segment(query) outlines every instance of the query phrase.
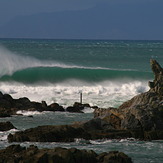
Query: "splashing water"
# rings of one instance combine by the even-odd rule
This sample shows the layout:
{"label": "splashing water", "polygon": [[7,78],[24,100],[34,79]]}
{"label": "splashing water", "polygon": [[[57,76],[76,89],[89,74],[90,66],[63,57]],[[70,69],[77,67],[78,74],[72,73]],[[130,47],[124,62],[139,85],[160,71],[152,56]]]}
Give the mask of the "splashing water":
{"label": "splashing water", "polygon": [[37,67],[42,65],[42,63],[38,60],[34,58],[25,56],[25,57],[20,56],[16,54],[15,54],[12,52],[1,46],[0,47],[0,77],[7,74],[8,75],[12,75],[14,72],[19,70],[28,68],[33,67]]}

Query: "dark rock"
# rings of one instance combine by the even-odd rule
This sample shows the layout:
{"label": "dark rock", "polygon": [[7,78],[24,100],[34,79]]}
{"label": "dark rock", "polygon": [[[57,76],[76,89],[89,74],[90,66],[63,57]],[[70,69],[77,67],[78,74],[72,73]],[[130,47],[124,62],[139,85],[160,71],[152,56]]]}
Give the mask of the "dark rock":
{"label": "dark rock", "polygon": [[10,96],[12,95],[6,94],[4,94],[3,97],[4,99],[11,102],[12,104],[13,98]]}
{"label": "dark rock", "polygon": [[74,106],[70,106],[66,108],[66,111],[70,112],[79,113],[83,113],[82,109],[83,111],[85,107],[89,107],[90,109],[90,105],[88,104],[84,104],[77,102],[76,102],[72,105]]}
{"label": "dark rock", "polygon": [[52,103],[52,104],[48,106],[48,111],[59,111],[64,112],[65,111],[64,108],[57,103]]}
{"label": "dark rock", "polygon": [[42,101],[42,106],[43,108],[47,108],[48,107],[46,101]]}
{"label": "dark rock", "polygon": [[11,142],[22,142],[26,141],[37,142],[70,142],[74,141],[75,138],[82,138],[89,139],[91,138],[89,134],[85,131],[84,130],[84,129],[80,127],[76,128],[74,126],[68,125],[62,125],[60,126],[41,126],[34,128],[28,129],[24,131],[20,131],[15,133],[14,135],[10,134],[8,137],[8,141]]}
{"label": "dark rock", "polygon": [[26,148],[27,147],[22,147],[19,145],[11,145],[5,149],[1,149],[0,152],[0,158],[1,158],[0,162],[9,162],[13,163],[18,162],[34,162],[49,163],[47,162],[56,163],[104,163],[108,162],[115,163],[132,163],[132,160],[128,156],[121,152],[115,151],[107,153],[97,154],[94,151],[90,150],[81,150],[74,148],[67,149],[65,148],[57,147],[53,149],[39,149],[35,146],[31,145],[30,147]]}
{"label": "dark rock", "polygon": [[[154,60],[150,60],[152,70],[154,74],[155,78],[153,82],[149,82],[150,90],[147,92],[140,94],[125,102],[120,106],[116,110],[115,108],[103,109],[95,109],[94,114],[94,116],[106,121],[106,123],[111,124],[115,130],[120,130],[118,129],[131,131],[131,133],[137,137],[147,139],[145,138],[156,139],[160,139],[162,134],[158,134],[158,133],[162,133],[163,129],[163,70],[159,64]],[[139,134],[142,133],[144,134]]]}
{"label": "dark rock", "polygon": [[0,122],[0,131],[7,131],[12,129],[16,129],[11,122],[7,121],[8,122]]}
{"label": "dark rock", "polygon": [[121,152],[116,151],[112,151],[108,153],[105,153],[107,152],[101,154],[97,157],[99,162],[106,163],[132,163],[132,161],[130,157],[129,157],[125,154]]}
{"label": "dark rock", "polygon": [[30,118],[33,118],[33,116],[31,115],[27,116]]}
{"label": "dark rock", "polygon": [[91,106],[92,109],[97,109],[99,107],[97,106]]}
{"label": "dark rock", "polygon": [[18,109],[19,110],[26,110],[33,107],[32,103],[31,102],[28,98],[24,97],[23,98],[15,99],[14,102],[14,107]]}
{"label": "dark rock", "polygon": [[81,108],[70,106],[66,108],[67,113],[68,112],[79,113],[84,113],[79,109]]}
{"label": "dark rock", "polygon": [[80,110],[84,109],[86,107],[90,107],[90,105],[88,104],[84,104],[77,102],[75,102],[73,106],[73,107],[80,108]]}
{"label": "dark rock", "polygon": [[11,115],[11,110],[2,108],[0,108],[0,115],[1,119],[3,117],[10,117]]}
{"label": "dark rock", "polygon": [[42,103],[37,102],[33,101],[31,101],[26,97],[21,98],[17,99],[13,99],[10,95],[6,94],[3,95],[0,91],[0,117],[7,117],[13,115],[15,115],[18,110],[36,111],[41,111],[39,112],[46,111],[65,111],[63,107],[56,103],[54,103],[49,106],[48,107],[45,101],[42,101]]}
{"label": "dark rock", "polygon": [[3,94],[0,90],[0,99],[3,98]]}

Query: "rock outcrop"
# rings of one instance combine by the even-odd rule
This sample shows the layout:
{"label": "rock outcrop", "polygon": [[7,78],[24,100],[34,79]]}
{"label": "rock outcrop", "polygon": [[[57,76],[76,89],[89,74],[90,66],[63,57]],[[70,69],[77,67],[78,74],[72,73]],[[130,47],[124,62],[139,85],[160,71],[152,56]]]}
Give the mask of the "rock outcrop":
{"label": "rock outcrop", "polygon": [[0,122],[0,131],[7,131],[12,129],[16,129],[11,122],[7,121],[8,122]]}
{"label": "rock outcrop", "polygon": [[36,142],[70,142],[74,141],[74,138],[81,138],[90,139],[90,136],[83,128],[79,127],[74,127],[71,125],[67,125],[55,126],[49,125],[47,126],[39,126],[35,128],[28,129],[24,131],[20,131],[15,133],[13,136],[11,133],[8,137],[8,141],[11,142],[23,142],[27,141]]}
{"label": "rock outcrop", "polygon": [[0,117],[10,117],[11,115],[15,115],[17,111],[21,110],[34,111],[41,111],[39,112],[46,111],[65,111],[63,107],[56,103],[54,103],[48,106],[45,101],[42,101],[42,103],[31,101],[27,98],[25,97],[17,99],[13,99],[9,94],[2,94],[2,92],[0,92]]}
{"label": "rock outcrop", "polygon": [[70,106],[66,108],[66,111],[76,113],[83,113],[84,108],[87,108],[85,107],[89,108],[92,107],[88,104],[84,104],[77,102],[75,102],[73,106]]}
{"label": "rock outcrop", "polygon": [[15,115],[17,111],[21,110],[32,111],[40,111],[38,112],[47,111],[54,111],[52,112],[58,111],[63,112],[65,111],[75,113],[83,113],[83,109],[86,107],[90,107],[90,105],[88,104],[83,104],[76,102],[75,102],[73,106],[70,106],[65,109],[60,105],[57,103],[53,103],[49,105],[44,101],[41,102],[41,103],[33,101],[31,101],[26,97],[21,98],[17,99],[13,99],[11,95],[7,94],[2,94],[2,92],[0,92],[0,117],[10,117],[11,115]]}
{"label": "rock outcrop", "polygon": [[35,146],[31,145],[30,147],[26,148],[19,145],[12,145],[4,149],[0,150],[0,163],[8,162],[13,163],[18,162],[16,163],[23,162],[29,163],[33,162],[50,163],[104,163],[108,162],[113,163],[132,163],[132,161],[130,157],[129,157],[125,154],[121,152],[115,151],[102,153],[98,155],[98,154],[91,150],[81,150],[74,148],[72,148],[68,149],[59,147],[52,149],[39,149]]}
{"label": "rock outcrop", "polygon": [[134,97],[130,100],[126,102],[123,103],[119,108],[99,109],[95,109],[94,116],[96,118],[100,118],[100,119],[105,121],[105,123],[109,124],[115,129],[128,130],[132,132],[135,137],[146,139],[162,139],[163,137],[163,70],[159,64],[156,60],[151,60],[150,62],[152,71],[153,71],[155,77],[153,82],[149,82],[149,87],[150,87],[149,91],[146,92],[138,95]]}

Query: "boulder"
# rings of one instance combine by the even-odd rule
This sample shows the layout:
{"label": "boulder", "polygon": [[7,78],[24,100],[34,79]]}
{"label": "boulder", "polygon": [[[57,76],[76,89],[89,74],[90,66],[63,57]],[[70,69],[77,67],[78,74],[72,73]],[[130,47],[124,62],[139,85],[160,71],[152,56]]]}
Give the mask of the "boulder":
{"label": "boulder", "polygon": [[0,152],[0,156],[1,160],[0,162],[8,162],[12,163],[19,162],[29,162],[53,163],[102,163],[110,162],[113,163],[132,163],[132,161],[130,157],[121,152],[115,151],[107,153],[98,154],[91,150],[81,150],[74,148],[67,149],[65,148],[57,147],[53,149],[39,149],[35,146],[32,145],[27,148],[26,147],[22,147],[19,145],[11,145],[5,149],[1,149]]}
{"label": "boulder", "polygon": [[48,111],[59,111],[64,112],[65,110],[62,105],[61,107],[58,103],[53,103],[48,106]]}
{"label": "boulder", "polygon": [[67,113],[68,112],[77,113],[84,113],[79,109],[81,108],[70,106],[66,108]]}
{"label": "boulder", "polygon": [[105,152],[98,155],[97,158],[99,162],[106,163],[132,163],[132,162],[131,158],[127,156],[127,155],[122,152],[116,151],[110,151],[109,153]]}
{"label": "boulder", "polygon": [[16,129],[11,122],[7,121],[8,122],[0,122],[0,131],[7,131],[12,129]]}
{"label": "boulder", "polygon": [[74,106],[70,106],[66,108],[66,111],[70,112],[79,113],[85,113],[81,110],[84,110],[85,107],[90,107],[90,105],[88,104],[84,104],[77,102],[76,102],[72,105]]}

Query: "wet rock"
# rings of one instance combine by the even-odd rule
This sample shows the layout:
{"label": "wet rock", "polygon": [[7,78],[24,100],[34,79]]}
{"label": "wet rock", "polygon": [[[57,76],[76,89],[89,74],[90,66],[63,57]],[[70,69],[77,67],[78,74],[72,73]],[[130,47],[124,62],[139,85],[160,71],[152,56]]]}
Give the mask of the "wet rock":
{"label": "wet rock", "polygon": [[25,97],[24,97],[22,98],[21,98],[13,100],[14,102],[13,108],[14,107],[18,109],[16,110],[26,110],[33,107],[33,105],[29,99]]}
{"label": "wet rock", "polygon": [[[150,62],[152,71],[153,71],[155,78],[153,82],[149,82],[150,89],[147,92],[140,94],[125,102],[120,106],[116,109],[115,108],[101,109],[97,108],[94,112],[94,117],[97,117],[103,120],[107,121],[108,124],[112,124],[112,125],[114,129],[128,130],[135,135],[139,135],[141,139],[142,138],[146,139],[148,137],[151,139],[162,139],[161,134],[158,134],[163,132],[163,70],[156,60],[151,60]],[[139,133],[144,133],[142,134]]]}
{"label": "wet rock", "polygon": [[0,117],[2,118],[6,117],[10,117],[11,115],[11,110],[2,108],[0,108]]}
{"label": "wet rock", "polygon": [[99,162],[104,163],[132,163],[132,162],[131,158],[127,156],[127,155],[122,152],[114,151],[112,151],[108,153],[104,152],[106,153],[101,153],[97,158]]}
{"label": "wet rock", "polygon": [[77,102],[76,101],[73,105],[73,107],[80,108],[78,109],[82,110],[86,107],[90,107],[90,105],[88,104],[84,104]]}
{"label": "wet rock", "polygon": [[63,107],[56,103],[54,103],[48,106],[45,101],[42,101],[41,103],[33,101],[31,101],[26,97],[21,98],[17,99],[13,99],[10,95],[6,94],[3,95],[1,91],[0,94],[0,117],[8,117],[12,115],[15,115],[17,111],[21,110],[34,111],[41,111],[39,112],[46,111],[65,111]]}
{"label": "wet rock", "polygon": [[35,146],[32,145],[27,148],[26,147],[22,147],[19,145],[11,145],[5,149],[1,149],[0,152],[0,158],[1,158],[0,162],[9,162],[13,163],[18,162],[34,162],[49,163],[47,162],[56,163],[104,163],[108,162],[115,163],[132,163],[132,160],[128,156],[121,152],[115,151],[107,153],[97,154],[94,151],[90,150],[81,150],[74,148],[67,149],[65,148],[57,147],[53,149],[39,149]]}
{"label": "wet rock", "polygon": [[16,129],[11,122],[7,121],[8,122],[0,122],[0,131],[7,131],[12,129]]}
{"label": "wet rock", "polygon": [[66,108],[67,113],[68,112],[77,113],[84,113],[79,109],[81,108],[70,106]]}
{"label": "wet rock", "polygon": [[79,113],[85,113],[83,112],[84,108],[88,107],[86,108],[90,108],[90,105],[88,104],[84,104],[77,102],[76,102],[72,105],[74,106],[70,106],[66,108],[66,111],[70,112]]}
{"label": "wet rock", "polygon": [[48,106],[48,111],[59,111],[64,112],[66,110],[62,107],[64,106],[61,106],[57,103],[52,103],[52,104]]}
{"label": "wet rock", "polygon": [[41,103],[43,108],[47,108],[48,106],[46,102],[47,101],[42,101]]}
{"label": "wet rock", "polygon": [[79,127],[75,127],[70,125],[52,126],[48,125],[50,126],[41,126],[34,128],[28,129],[24,131],[21,131],[17,132],[14,134],[12,135],[11,133],[8,137],[8,141],[11,142],[23,142],[27,141],[36,142],[70,142],[74,141],[75,138],[83,138],[88,139],[92,138],[90,136],[83,128]]}

